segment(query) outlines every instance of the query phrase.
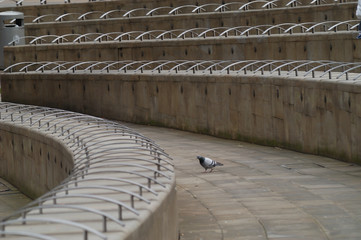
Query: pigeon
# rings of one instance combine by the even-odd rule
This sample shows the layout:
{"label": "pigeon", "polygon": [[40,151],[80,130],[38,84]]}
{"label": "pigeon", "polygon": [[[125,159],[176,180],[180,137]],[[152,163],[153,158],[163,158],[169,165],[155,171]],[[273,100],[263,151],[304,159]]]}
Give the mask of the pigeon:
{"label": "pigeon", "polygon": [[214,167],[219,166],[223,166],[223,164],[215,161],[209,158],[200,156],[197,156],[198,159],[200,164],[205,170],[206,173],[208,169],[211,169],[210,173],[211,172],[212,172]]}

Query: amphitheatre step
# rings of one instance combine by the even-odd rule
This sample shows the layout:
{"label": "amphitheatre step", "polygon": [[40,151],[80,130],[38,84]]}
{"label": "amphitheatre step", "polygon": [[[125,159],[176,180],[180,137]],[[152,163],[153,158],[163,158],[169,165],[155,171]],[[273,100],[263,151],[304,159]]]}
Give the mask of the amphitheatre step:
{"label": "amphitheatre step", "polygon": [[[112,32],[143,31],[161,29],[165,30],[197,28],[226,27],[265,25],[271,25],[285,23],[299,23],[331,21],[337,21],[356,20],[354,13],[354,3],[343,3],[341,4],[334,4],[311,6],[313,7],[305,6],[293,8],[265,9],[254,9],[246,11],[241,11],[213,12],[214,13],[207,12],[200,14],[195,13],[191,14],[167,15],[146,16],[115,18],[99,19],[105,13],[100,12],[96,15],[97,19],[75,20],[68,19],[71,17],[82,17],[85,13],[81,14],[69,13],[59,15],[49,14],[38,16],[31,15],[33,19],[27,20],[34,23],[26,23],[26,36],[59,35],[73,33],[78,34],[82,34],[94,32],[99,32],[103,33]],[[90,12],[86,15],[89,18],[94,15]]]}
{"label": "amphitheatre step", "polygon": [[[74,13],[83,14],[89,12],[97,12],[99,11],[103,13],[112,12],[108,17],[121,17],[128,12],[132,13],[124,16],[126,17],[141,16],[152,11],[151,15],[184,14],[193,13],[192,11],[199,13],[207,12],[228,11],[234,11],[238,10],[245,11],[256,8],[266,9],[286,7],[312,6],[337,3],[339,1],[327,0],[322,1],[316,0],[278,0],[268,1],[258,0],[250,2],[237,0],[229,1],[190,0],[179,0],[175,1],[171,0],[161,1],[144,0],[140,1],[132,1],[130,2],[125,0],[109,1],[98,1],[84,2],[84,0],[72,0],[70,4],[64,4],[64,1],[56,0],[48,0],[49,4],[36,4],[35,0],[21,0],[13,1],[13,7],[10,7],[9,0],[2,0],[3,4],[2,5],[4,10],[12,10],[16,9],[28,16],[39,16],[53,14],[63,15],[65,13]],[[24,5],[15,7],[17,2],[21,1]],[[355,2],[354,0],[348,1],[339,0],[340,3],[351,2]]]}
{"label": "amphitheatre step", "polygon": [[[161,239],[177,238],[177,227],[175,197],[175,180],[172,160],[162,149],[151,140],[119,123],[78,113],[43,107],[0,102],[0,126],[1,138],[0,142],[2,161],[0,175],[9,180],[23,192],[32,196],[35,200],[3,219],[0,224],[0,236],[41,236],[46,239],[70,237],[76,239],[90,235],[106,239],[136,239],[140,233],[151,239],[161,235]],[[154,225],[153,218],[158,219]],[[45,229],[42,224],[48,224]]]}
{"label": "amphitheatre step", "polygon": [[23,103],[56,106],[107,118],[139,123],[153,124],[213,135],[228,138],[239,139],[274,146],[281,146],[300,151],[333,157],[345,161],[360,162],[358,142],[352,139],[358,139],[359,125],[352,121],[358,118],[359,107],[357,102],[360,85],[360,63],[321,61],[287,61],[283,60],[245,61],[148,61],[93,62],[46,62],[42,65],[27,63],[14,66],[14,72],[6,72],[1,77],[3,100]]}
{"label": "amphitheatre step", "polygon": [[29,45],[10,47],[4,49],[5,61],[5,66],[9,66],[18,62],[66,61],[110,61],[133,60],[176,60],[180,59],[189,60],[245,60],[249,59],[258,60],[262,59],[275,60],[283,60],[287,59],[296,60],[327,60],[345,62],[355,62],[360,61],[361,57],[359,49],[361,48],[361,42],[356,39],[357,33],[352,31],[340,31],[329,33],[289,34],[255,35],[243,36],[195,38],[155,40],[141,40],[98,42],[93,42],[62,44],[51,44]]}

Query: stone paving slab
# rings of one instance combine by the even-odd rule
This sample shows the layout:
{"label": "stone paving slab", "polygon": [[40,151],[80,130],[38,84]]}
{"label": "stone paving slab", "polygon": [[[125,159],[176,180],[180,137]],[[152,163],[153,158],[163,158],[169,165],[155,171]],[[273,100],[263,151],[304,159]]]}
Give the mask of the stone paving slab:
{"label": "stone paving slab", "polygon": [[9,215],[31,201],[31,199],[21,193],[13,186],[9,183],[3,179],[0,178],[0,219]]}
{"label": "stone paving slab", "polygon": [[[126,125],[154,140],[168,152],[174,159],[176,170],[181,240],[244,239],[268,239],[272,240],[319,239],[360,239],[361,233],[361,167],[329,158],[299,153],[278,148],[259,146],[236,141],[227,140],[169,129],[131,124]],[[223,163],[224,167],[219,167],[211,173],[204,173],[196,158],[197,155],[204,155]]]}

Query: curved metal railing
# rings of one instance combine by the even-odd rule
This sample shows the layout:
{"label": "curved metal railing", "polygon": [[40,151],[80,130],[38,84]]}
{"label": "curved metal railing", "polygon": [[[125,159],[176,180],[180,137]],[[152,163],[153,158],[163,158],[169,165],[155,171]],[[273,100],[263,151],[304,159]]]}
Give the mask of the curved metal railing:
{"label": "curved metal railing", "polygon": [[[24,44],[32,44],[36,45],[41,44],[53,44],[74,43],[93,42],[116,41],[128,41],[159,40],[179,39],[200,38],[225,37],[245,37],[259,35],[292,34],[300,34],[326,32],[349,31],[354,31],[359,24],[359,20],[348,20],[346,21],[328,21],[316,23],[311,22],[299,23],[284,23],[272,25],[241,26],[231,27],[198,28],[184,29],[162,30],[133,31],[125,32],[119,32],[99,33],[99,32],[80,34],[71,33],[58,36],[59,35],[44,35],[36,37],[32,36],[26,36],[21,38],[28,42]],[[17,40],[9,42],[9,45],[16,45]]]}
{"label": "curved metal railing", "polygon": [[[91,116],[58,109],[1,102],[0,107],[0,122],[18,125],[51,136],[64,144],[73,154],[74,168],[65,170],[69,175],[62,183],[34,201],[0,221],[0,237],[15,236],[20,236],[47,240],[56,239],[62,234],[62,229],[71,227],[72,235],[85,239],[92,237],[107,239],[107,233],[122,232],[130,222],[141,221],[142,217],[148,214],[147,206],[157,200],[160,192],[164,192],[174,179],[174,168],[171,158],[156,144],[151,140],[119,123]],[[49,229],[32,227],[40,224],[51,224],[57,227]],[[18,64],[15,65],[23,69],[40,66],[33,64],[28,67]],[[50,62],[44,62],[45,66],[51,66]],[[77,204],[79,200],[83,201],[81,205]],[[64,66],[72,66],[60,63]],[[48,68],[42,66],[43,70]]]}
{"label": "curved metal railing", "polygon": [[[176,60],[136,61],[125,60],[127,61],[104,61],[68,62],[41,62],[33,63],[27,62],[14,64],[4,70],[5,73],[22,72],[28,73],[32,72],[53,73],[51,72],[78,73],[118,73],[134,74],[143,73],[160,73],[205,74],[259,74],[263,75],[267,74],[271,75],[276,73],[279,75],[300,77],[323,78],[328,77],[328,79],[345,80],[353,80],[355,81],[360,79],[361,63],[350,63],[331,61],[291,60]],[[54,67],[52,68],[47,66],[60,66],[61,64],[62,68]]]}
{"label": "curved metal railing", "polygon": [[[193,14],[208,13],[232,11],[247,11],[251,9],[271,9],[279,7],[293,7],[309,5],[316,5],[337,3],[339,0],[311,0],[309,1],[289,0],[281,4],[280,0],[255,0],[250,2],[242,1],[237,1],[220,4],[216,2],[200,5],[187,4],[173,7],[165,6],[161,6],[150,9],[145,8],[121,9],[112,9],[105,12],[93,11],[82,13],[70,13],[55,15],[57,14],[44,15],[33,18],[32,23],[38,23],[46,21],[72,21],[76,19],[75,17],[68,17],[72,15],[79,16],[76,20],[98,19],[121,18],[128,18],[138,16],[172,15],[185,14]],[[18,0],[18,2],[24,2],[24,0]],[[338,2],[343,3],[343,1],[341,0]]]}

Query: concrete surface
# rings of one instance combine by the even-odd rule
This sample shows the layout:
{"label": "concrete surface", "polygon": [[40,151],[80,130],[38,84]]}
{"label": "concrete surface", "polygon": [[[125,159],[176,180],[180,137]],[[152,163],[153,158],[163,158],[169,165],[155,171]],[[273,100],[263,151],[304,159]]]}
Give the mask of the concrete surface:
{"label": "concrete surface", "polygon": [[3,179],[0,178],[0,220],[4,217],[9,215],[17,210],[31,201],[32,200],[20,192],[12,185],[8,182]]}
{"label": "concrete surface", "polygon": [[[169,129],[126,123],[126,125],[151,138],[159,144],[173,157],[176,168],[180,231],[182,240],[219,239],[269,239],[276,240],[313,239],[359,239],[361,232],[361,167],[327,158],[299,153],[277,148],[264,147],[236,141],[227,140]],[[196,158],[197,155],[205,155],[225,164],[217,168],[211,173],[204,173]],[[13,204],[23,204],[23,197],[16,194],[6,195],[0,192],[0,201],[5,198],[6,204],[0,204],[2,213],[7,206],[12,212]]]}
{"label": "concrete surface", "polygon": [[[361,167],[327,158],[299,153],[277,148],[259,146],[237,141],[233,141],[168,129],[130,124],[125,124],[157,142],[173,157],[176,168],[179,214],[179,221],[182,240],[219,239],[246,239],[250,240],[259,239],[285,240],[306,239],[333,239],[360,239],[361,233]],[[203,173],[203,169],[196,159],[196,155],[205,155],[225,165],[216,169],[211,173]]]}
{"label": "concrete surface", "polygon": [[60,73],[20,73],[2,74],[1,79],[3,101],[60,108],[115,120],[169,127],[231,139],[236,139],[259,144],[282,147],[303,152],[326,156],[361,164],[361,123],[361,106],[357,104],[360,100],[361,85],[359,81],[343,81],[324,78],[305,78],[303,73],[299,72],[299,77],[288,76],[285,72],[279,75],[210,74],[192,74],[179,74],[163,72],[159,74],[144,73],[134,74],[113,73],[82,73],[78,74]]}

